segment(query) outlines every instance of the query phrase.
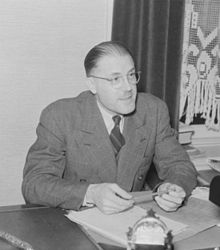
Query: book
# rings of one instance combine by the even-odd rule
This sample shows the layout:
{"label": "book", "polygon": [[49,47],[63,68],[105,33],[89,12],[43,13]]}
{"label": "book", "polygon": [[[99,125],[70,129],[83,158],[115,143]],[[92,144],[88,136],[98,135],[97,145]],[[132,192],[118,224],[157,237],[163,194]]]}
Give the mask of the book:
{"label": "book", "polygon": [[180,144],[187,145],[185,144],[190,144],[192,141],[192,136],[194,132],[193,128],[190,126],[183,123],[180,123],[179,128],[179,140]]}

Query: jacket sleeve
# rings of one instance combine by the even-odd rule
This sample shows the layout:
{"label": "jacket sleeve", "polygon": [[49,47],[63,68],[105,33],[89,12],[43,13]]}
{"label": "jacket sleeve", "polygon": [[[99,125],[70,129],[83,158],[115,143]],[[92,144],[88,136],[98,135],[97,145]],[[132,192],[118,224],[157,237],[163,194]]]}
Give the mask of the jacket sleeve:
{"label": "jacket sleeve", "polygon": [[190,160],[188,155],[181,145],[179,143],[175,135],[175,131],[170,126],[170,122],[168,110],[167,105],[163,102],[159,102],[158,106],[157,115],[157,129],[155,149],[154,163],[158,173],[159,178],[164,181],[179,185],[184,189],[188,196],[197,184],[197,172],[194,166]]}
{"label": "jacket sleeve", "polygon": [[77,210],[81,207],[86,191],[88,187],[88,183],[80,182],[77,178],[69,180],[62,178],[64,174],[66,162],[66,152],[65,139],[59,126],[54,111],[43,110],[37,129],[37,140],[30,148],[27,156],[23,174],[22,192],[26,202],[34,204],[40,204],[55,207],[61,207],[67,209],[73,209]]}

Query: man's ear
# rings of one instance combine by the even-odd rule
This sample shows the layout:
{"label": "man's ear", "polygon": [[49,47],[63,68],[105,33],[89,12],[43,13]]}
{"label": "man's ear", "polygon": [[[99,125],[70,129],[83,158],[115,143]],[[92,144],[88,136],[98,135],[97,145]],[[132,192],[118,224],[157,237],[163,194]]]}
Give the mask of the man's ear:
{"label": "man's ear", "polygon": [[93,78],[89,77],[88,77],[86,82],[87,86],[92,93],[95,94],[96,94],[97,90],[96,92],[96,85]]}

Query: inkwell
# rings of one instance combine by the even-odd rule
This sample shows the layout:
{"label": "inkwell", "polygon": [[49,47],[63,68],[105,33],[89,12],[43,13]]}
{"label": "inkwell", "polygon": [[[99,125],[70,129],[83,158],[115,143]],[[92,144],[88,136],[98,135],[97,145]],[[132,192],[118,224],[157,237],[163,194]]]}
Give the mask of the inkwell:
{"label": "inkwell", "polygon": [[155,213],[152,209],[146,212],[148,213],[143,217],[138,220],[133,226],[134,227],[129,227],[129,229],[127,233],[127,250],[173,250],[172,237],[173,239],[171,232],[167,227],[165,223],[157,216],[156,215]]}

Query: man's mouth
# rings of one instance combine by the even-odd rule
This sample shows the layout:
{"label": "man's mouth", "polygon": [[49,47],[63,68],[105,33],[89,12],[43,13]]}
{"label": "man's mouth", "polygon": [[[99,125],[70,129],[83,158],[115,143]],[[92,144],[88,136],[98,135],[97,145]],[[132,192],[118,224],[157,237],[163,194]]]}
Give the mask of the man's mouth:
{"label": "man's mouth", "polygon": [[119,99],[121,100],[128,100],[132,98],[132,95],[128,95],[130,96],[124,96]]}

